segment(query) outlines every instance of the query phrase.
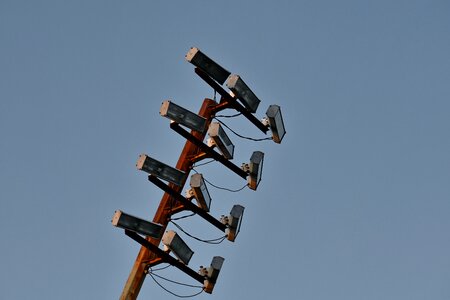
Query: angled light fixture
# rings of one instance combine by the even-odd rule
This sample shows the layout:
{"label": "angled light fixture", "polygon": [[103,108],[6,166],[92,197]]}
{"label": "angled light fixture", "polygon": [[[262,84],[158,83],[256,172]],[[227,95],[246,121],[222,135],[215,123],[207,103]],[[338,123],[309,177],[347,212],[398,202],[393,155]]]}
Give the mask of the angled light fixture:
{"label": "angled light fixture", "polygon": [[209,267],[200,267],[199,274],[205,277],[204,284],[204,286],[205,292],[211,294],[218,277],[224,261],[224,258],[219,256],[214,256],[211,263]]}
{"label": "angled light fixture", "polygon": [[280,144],[283,138],[286,133],[282,116],[280,106],[276,105],[270,105],[266,113],[266,117],[262,120],[263,124],[269,127],[272,133],[273,141]]}
{"label": "angled light fixture", "polygon": [[167,165],[157,160],[152,158],[145,154],[141,154],[136,164],[137,169],[141,170],[149,174],[150,174],[179,186],[183,185],[185,181],[186,174],[182,171]]}
{"label": "angled light fixture", "polygon": [[234,146],[219,122],[212,122],[209,127],[208,132],[209,137],[210,135],[210,139],[208,140],[208,144],[209,146],[213,145],[217,146],[220,151],[226,159],[231,159],[233,158],[234,150]]}
{"label": "angled light fixture", "polygon": [[240,77],[241,76],[232,73],[227,80],[226,85],[232,92],[242,103],[251,113],[255,113],[258,107],[260,101],[257,97],[253,92],[245,83]]}
{"label": "angled light fixture", "polygon": [[227,225],[227,228],[225,233],[227,234],[227,239],[233,242],[234,242],[239,232],[242,220],[243,213],[245,208],[243,206],[239,205],[234,205],[231,210],[230,215],[221,217],[221,222],[226,225]]}
{"label": "angled light fixture", "polygon": [[161,238],[163,231],[163,226],[159,224],[147,221],[133,216],[125,213],[120,210],[116,210],[111,221],[113,226],[128,230],[157,239]]}
{"label": "angled light fixture", "polygon": [[172,120],[195,131],[202,132],[205,130],[206,124],[206,119],[168,100],[167,100],[162,103],[160,110],[160,115]]}
{"label": "angled light fixture", "polygon": [[231,73],[225,69],[211,59],[203,53],[196,47],[192,47],[185,56],[187,61],[191,63],[200,69],[204,72],[210,77],[222,85]]}
{"label": "angled light fixture", "polygon": [[190,249],[187,245],[175,231],[170,230],[165,232],[162,238],[162,242],[169,250],[173,252],[178,259],[186,265],[188,265],[189,262],[194,252]]}
{"label": "angled light fixture", "polygon": [[211,203],[211,198],[206,186],[204,179],[202,174],[197,173],[192,175],[190,180],[190,184],[191,188],[187,191],[186,196],[186,198],[190,199],[191,197],[195,198],[198,204],[201,208],[207,212],[209,212]]}
{"label": "angled light fixture", "polygon": [[260,151],[255,151],[252,155],[248,164],[244,164],[242,165],[242,169],[248,173],[248,177],[247,177],[249,189],[256,190],[262,177],[262,171],[263,165],[264,153]]}

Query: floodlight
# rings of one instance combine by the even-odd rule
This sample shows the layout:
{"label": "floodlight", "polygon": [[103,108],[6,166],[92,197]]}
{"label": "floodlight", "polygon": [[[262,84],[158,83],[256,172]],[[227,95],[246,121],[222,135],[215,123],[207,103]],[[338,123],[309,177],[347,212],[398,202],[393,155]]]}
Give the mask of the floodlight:
{"label": "floodlight", "polygon": [[150,157],[145,154],[141,154],[136,164],[137,169],[144,171],[150,174],[175,184],[175,185],[182,186],[184,183],[186,174],[182,171],[175,168],[169,166],[157,160]]}
{"label": "floodlight", "polygon": [[263,123],[270,127],[272,133],[273,139],[276,143],[281,143],[282,140],[285,134],[286,133],[282,116],[280,107],[277,105],[270,105],[266,113],[267,118],[264,118]]}
{"label": "floodlight", "polygon": [[163,231],[163,227],[162,225],[147,221],[133,216],[125,213],[119,210],[116,210],[111,221],[113,226],[125,229],[157,239],[161,238]]}
{"label": "floodlight", "polygon": [[207,212],[209,212],[211,203],[211,198],[208,191],[203,177],[202,174],[197,173],[192,175],[190,180],[190,184],[191,188],[187,192],[187,198],[194,197],[201,208]]}
{"label": "floodlight", "polygon": [[226,159],[231,159],[233,158],[234,150],[234,146],[219,122],[212,122],[209,127],[208,131],[208,135],[211,137],[209,144],[212,144],[217,146],[223,155]]}
{"label": "floodlight", "polygon": [[222,216],[221,221],[224,224],[228,226],[226,230],[227,238],[229,240],[233,242],[237,236],[238,235],[242,220],[243,213],[245,208],[243,206],[239,205],[234,205],[231,211],[229,216]]}
{"label": "floodlight", "polygon": [[206,125],[206,119],[168,100],[167,100],[162,103],[160,110],[160,115],[170,119],[193,130],[203,133]]}
{"label": "floodlight", "polygon": [[260,151],[254,151],[250,159],[250,163],[248,164],[243,164],[242,168],[246,171],[248,172],[248,185],[250,189],[256,190],[258,185],[261,180],[262,176],[262,169],[263,165],[264,153]]}
{"label": "floodlight", "polygon": [[194,65],[200,69],[204,72],[209,76],[218,82],[218,83],[223,84],[227,78],[231,73],[216,63],[197,48],[193,46],[186,55],[186,60]]}
{"label": "floodlight", "polygon": [[205,292],[211,294],[223,264],[224,260],[224,258],[219,256],[214,256],[211,263],[210,267],[206,268],[207,267],[200,267],[199,274],[200,274],[205,277],[204,284]]}
{"label": "floodlight", "polygon": [[227,80],[226,85],[250,112],[255,113],[259,105],[260,101],[257,97],[245,83],[240,77],[240,76],[232,73]]}
{"label": "floodlight", "polygon": [[175,231],[169,230],[170,231],[166,231],[162,238],[162,243],[169,249],[173,252],[177,258],[187,266],[194,252],[190,249],[187,245]]}

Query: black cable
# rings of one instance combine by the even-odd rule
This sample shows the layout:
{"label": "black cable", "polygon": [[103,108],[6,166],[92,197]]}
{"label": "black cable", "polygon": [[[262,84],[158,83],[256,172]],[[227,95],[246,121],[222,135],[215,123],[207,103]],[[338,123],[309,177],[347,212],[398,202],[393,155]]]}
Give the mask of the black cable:
{"label": "black cable", "polygon": [[[246,184],[241,188],[234,190],[231,189],[218,186],[212,183],[205,178],[203,176],[203,178],[208,184],[217,189],[219,189],[231,192],[238,192],[243,190],[243,189],[249,185]],[[193,171],[198,174],[198,171],[193,168],[192,169]]]}
{"label": "black cable", "polygon": [[210,244],[219,244],[223,242],[227,236],[226,235],[219,238],[207,240],[204,240],[192,235],[184,230],[181,226],[171,220],[170,222],[175,225],[178,229],[188,236],[198,241]]}
{"label": "black cable", "polygon": [[196,213],[191,213],[193,214],[190,214],[182,216],[176,218],[172,218],[169,220],[178,220],[190,217],[196,215]]}
{"label": "black cable", "polygon": [[234,190],[218,186],[213,184],[205,178],[203,178],[207,183],[215,188],[228,191],[231,192],[237,192],[241,191],[249,185],[246,184],[241,188]]}
{"label": "black cable", "polygon": [[150,272],[148,273],[156,271],[160,271],[168,268],[172,266],[172,265],[169,264],[166,266],[155,269],[149,268]]}
{"label": "black cable", "polygon": [[176,284],[189,287],[196,288],[203,288],[203,286],[195,285],[194,285],[183,283],[169,279],[160,275],[156,274],[152,272],[150,272],[152,275],[157,277],[163,280]]}
{"label": "black cable", "polygon": [[241,138],[246,139],[253,141],[259,141],[272,140],[272,137],[263,138],[259,139],[252,138],[241,135],[232,129],[230,127],[220,120],[216,118],[215,118],[218,122],[224,126],[237,136]]}
{"label": "black cable", "polygon": [[236,113],[238,114],[230,115],[217,115],[214,117],[219,118],[232,118],[240,116],[242,113]]}
{"label": "black cable", "polygon": [[214,159],[210,159],[212,160],[203,163],[194,165],[193,167],[197,167],[201,166],[206,165],[215,161]]}
{"label": "black cable", "polygon": [[[191,295],[179,295],[171,291],[166,288],[160,283],[156,280],[154,276],[155,274],[148,273],[148,274],[154,281],[154,282],[164,290],[169,293],[177,297],[182,298],[187,298],[194,297],[200,294],[204,291],[204,287],[201,287],[202,288],[201,291],[195,294]],[[197,286],[199,287],[201,286]]]}

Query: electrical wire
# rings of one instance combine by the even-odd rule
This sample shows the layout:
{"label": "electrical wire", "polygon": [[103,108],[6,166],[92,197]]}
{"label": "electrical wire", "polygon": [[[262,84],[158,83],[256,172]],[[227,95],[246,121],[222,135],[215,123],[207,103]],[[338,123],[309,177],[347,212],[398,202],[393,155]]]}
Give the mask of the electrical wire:
{"label": "electrical wire", "polygon": [[[168,281],[182,285],[186,285],[184,284],[172,281],[168,279],[155,274],[149,273],[148,274],[153,280],[157,285],[167,292],[173,295],[174,296],[181,298],[189,298],[194,297],[200,294],[204,291],[204,287],[202,286],[194,286],[201,288],[201,291],[197,293],[190,295],[180,295],[175,293],[171,291],[165,287],[159,282],[156,280],[155,276],[160,277],[158,278],[164,279]],[[188,284],[187,286],[189,286]],[[192,287],[194,287],[193,285]]]}
{"label": "electrical wire", "polygon": [[158,269],[149,268],[150,272],[159,271],[166,269],[172,266],[172,265],[169,264],[163,267],[157,268]]}
{"label": "electrical wire", "polygon": [[241,113],[236,113],[238,114],[230,115],[217,115],[214,117],[219,118],[232,118],[237,117],[243,114]]}
{"label": "electrical wire", "polygon": [[173,221],[171,220],[170,222],[175,225],[178,229],[188,236],[198,241],[210,244],[219,244],[223,242],[226,239],[227,235],[214,239],[207,240],[201,239],[187,232],[179,225]]}
{"label": "electrical wire", "polygon": [[[221,187],[214,184],[209,181],[204,177],[203,178],[205,181],[207,183],[213,187],[217,189],[223,190],[231,192],[239,192],[241,191],[249,185],[246,184],[242,187],[238,189],[234,190],[227,188]],[[193,171],[198,174],[199,172],[193,168],[192,169]]]}
{"label": "electrical wire", "polygon": [[227,188],[221,187],[213,184],[205,178],[203,178],[205,181],[206,182],[213,187],[217,189],[219,189],[231,192],[239,192],[241,191],[249,185],[246,184],[242,187],[238,189],[234,190]]}
{"label": "electrical wire", "polygon": [[193,167],[197,167],[201,166],[206,165],[215,161],[216,160],[212,159],[208,161],[203,163],[194,165]]}
{"label": "electrical wire", "polygon": [[157,274],[150,272],[152,275],[161,279],[175,284],[184,286],[188,287],[197,288],[203,288],[203,286],[195,285],[188,284],[172,280]]}
{"label": "electrical wire", "polygon": [[260,141],[271,140],[274,138],[270,137],[257,139],[248,137],[241,135],[232,129],[230,127],[220,120],[216,118],[215,118],[218,122],[228,129],[237,136],[241,138],[253,141]]}
{"label": "electrical wire", "polygon": [[190,214],[182,216],[176,218],[172,218],[169,220],[178,220],[194,216],[195,215],[197,214],[195,213],[191,213],[193,214]]}

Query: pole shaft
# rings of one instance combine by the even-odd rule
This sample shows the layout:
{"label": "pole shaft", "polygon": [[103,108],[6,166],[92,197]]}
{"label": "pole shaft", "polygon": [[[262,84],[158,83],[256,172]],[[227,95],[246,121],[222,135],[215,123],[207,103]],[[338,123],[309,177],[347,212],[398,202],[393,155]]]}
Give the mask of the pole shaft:
{"label": "pole shaft", "polygon": [[[156,254],[149,251],[146,247],[142,246],[135,261],[121,295],[120,300],[136,300],[146,276],[145,269],[148,262],[157,258]],[[176,168],[182,171],[186,172],[186,180],[188,176],[193,163],[189,158],[196,156],[200,151],[198,147],[189,141],[187,140],[177,163]],[[153,222],[163,225],[164,231],[168,224],[169,215],[168,213],[173,204],[172,201],[174,201],[168,193],[164,193],[158,208],[153,219]],[[214,116],[214,107],[218,104],[213,100],[209,99],[205,99],[198,114],[207,119],[206,129],[208,128],[211,121]],[[205,129],[202,133],[194,131],[192,133],[195,137],[201,140],[204,140],[207,130]],[[161,239],[148,238],[148,241],[154,245],[159,246]],[[181,193],[185,183],[184,181],[181,186],[171,185],[174,190]]]}

